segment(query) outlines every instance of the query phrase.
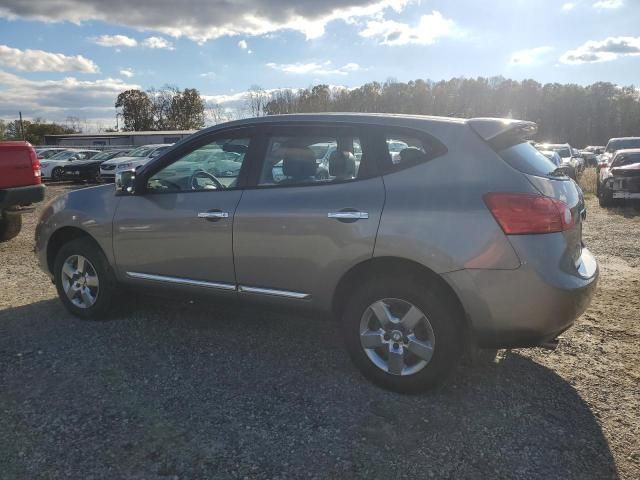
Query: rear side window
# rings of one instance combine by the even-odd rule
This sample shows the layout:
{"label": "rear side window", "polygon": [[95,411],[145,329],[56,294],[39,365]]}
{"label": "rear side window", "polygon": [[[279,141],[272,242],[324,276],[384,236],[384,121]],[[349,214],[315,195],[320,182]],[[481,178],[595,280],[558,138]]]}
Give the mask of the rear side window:
{"label": "rear side window", "polygon": [[378,146],[383,139],[381,162],[381,167],[383,172],[388,173],[410,167],[427,162],[443,154],[447,151],[445,146],[430,136],[410,130],[393,130],[387,131],[381,130],[376,133]]}
{"label": "rear side window", "polygon": [[500,150],[498,153],[510,166],[523,173],[538,176],[547,176],[554,172],[556,168],[554,163],[527,142],[523,142]]}

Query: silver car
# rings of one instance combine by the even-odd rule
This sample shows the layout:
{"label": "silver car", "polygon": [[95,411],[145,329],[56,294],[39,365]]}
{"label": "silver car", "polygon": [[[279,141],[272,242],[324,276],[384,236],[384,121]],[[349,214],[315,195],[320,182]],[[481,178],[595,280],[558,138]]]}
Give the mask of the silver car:
{"label": "silver car", "polygon": [[[192,295],[198,293],[302,306],[334,314],[340,321],[340,330],[351,358],[365,376],[385,388],[403,392],[423,391],[443,379],[469,345],[492,348],[556,345],[558,335],[570,327],[591,301],[598,275],[598,263],[582,242],[583,198],[575,183],[557,172],[554,164],[524,140],[536,131],[535,123],[498,119],[459,119],[403,115],[311,114],[262,117],[217,125],[190,136],[135,171],[118,173],[115,184],[73,191],[54,199],[44,210],[36,229],[36,252],[41,267],[55,282],[60,299],[69,311],[82,318],[103,317],[122,300],[121,286],[166,287]],[[313,145],[336,143],[332,172],[319,175]],[[362,149],[360,162],[353,168],[356,145]],[[405,144],[399,152],[392,152],[390,145]]]}

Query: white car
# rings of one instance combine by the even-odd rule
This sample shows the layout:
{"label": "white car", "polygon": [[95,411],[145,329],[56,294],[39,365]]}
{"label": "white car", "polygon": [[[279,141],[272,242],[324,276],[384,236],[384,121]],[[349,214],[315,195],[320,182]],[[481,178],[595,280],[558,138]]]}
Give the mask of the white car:
{"label": "white car", "polygon": [[61,180],[63,176],[64,166],[68,165],[69,162],[80,160],[88,160],[99,152],[99,150],[66,149],[46,159],[40,160],[41,171],[42,177],[54,180]]}
{"label": "white car", "polygon": [[61,147],[42,147],[40,148],[36,148],[36,152],[38,159],[42,160],[43,159],[47,159],[60,152],[67,150],[67,148]]}
{"label": "white car", "polygon": [[151,144],[138,147],[132,151],[126,156],[114,158],[105,162],[100,165],[100,175],[101,179],[109,181],[114,180],[116,171],[133,169],[140,165],[143,165],[170,147],[173,144]]}

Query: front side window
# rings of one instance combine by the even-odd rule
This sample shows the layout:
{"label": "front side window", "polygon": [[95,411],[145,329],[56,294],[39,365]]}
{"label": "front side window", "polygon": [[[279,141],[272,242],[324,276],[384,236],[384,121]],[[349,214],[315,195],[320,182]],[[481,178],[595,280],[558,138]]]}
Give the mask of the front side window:
{"label": "front side window", "polygon": [[362,156],[362,151],[359,137],[355,135],[349,130],[328,132],[324,132],[320,129],[308,129],[286,135],[273,135],[268,138],[266,154],[262,167],[258,185],[263,186],[320,184],[354,180],[358,178]]}
{"label": "front side window", "polygon": [[191,151],[152,175],[147,182],[147,191],[154,193],[194,191],[210,191],[231,189],[236,187],[241,168],[249,148],[250,138],[221,138]]}

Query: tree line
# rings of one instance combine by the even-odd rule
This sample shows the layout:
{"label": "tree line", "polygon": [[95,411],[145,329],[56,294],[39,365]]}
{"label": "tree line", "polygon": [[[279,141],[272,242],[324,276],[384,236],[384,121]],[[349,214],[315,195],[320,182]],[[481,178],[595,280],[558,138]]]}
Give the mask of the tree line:
{"label": "tree line", "polygon": [[599,82],[587,86],[553,83],[542,84],[533,80],[518,81],[499,77],[479,78],[454,78],[444,81],[434,82],[430,80],[371,82],[354,89],[332,87],[323,84],[300,90],[279,90],[267,95],[263,110],[264,115],[311,112],[364,112],[397,113],[463,117],[507,117],[533,121],[538,124],[538,141],[567,142],[577,146],[592,144],[605,144],[609,138],[623,136],[640,136],[640,97],[638,89],[632,86],[621,87],[607,82]]}

